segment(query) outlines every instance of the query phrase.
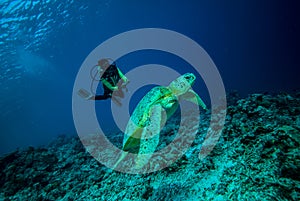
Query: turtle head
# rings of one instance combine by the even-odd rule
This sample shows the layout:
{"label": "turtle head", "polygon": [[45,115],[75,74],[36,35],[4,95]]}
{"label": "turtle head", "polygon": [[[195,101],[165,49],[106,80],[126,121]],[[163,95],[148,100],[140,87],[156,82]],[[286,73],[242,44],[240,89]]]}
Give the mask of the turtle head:
{"label": "turtle head", "polygon": [[179,77],[170,83],[168,87],[171,91],[177,95],[181,95],[185,93],[191,88],[195,81],[196,77],[193,73],[185,73],[185,74]]}

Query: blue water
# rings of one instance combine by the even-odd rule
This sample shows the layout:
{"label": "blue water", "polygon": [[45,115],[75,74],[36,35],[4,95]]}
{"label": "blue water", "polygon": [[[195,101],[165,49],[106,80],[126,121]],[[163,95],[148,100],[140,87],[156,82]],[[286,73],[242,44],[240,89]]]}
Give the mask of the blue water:
{"label": "blue water", "polygon": [[[288,91],[299,88],[299,63],[298,54],[300,26],[297,10],[296,2],[272,1],[232,1],[228,4],[224,1],[216,1],[212,3],[197,1],[144,1],[99,0],[83,1],[68,0],[64,1],[52,0],[45,1],[3,0],[0,3],[0,74],[1,93],[0,110],[0,153],[8,152],[20,147],[45,144],[58,135],[76,135],[72,117],[72,91],[76,75],[82,63],[89,53],[102,42],[120,33],[134,29],[151,27],[169,29],[184,34],[199,43],[209,54],[218,68],[227,91],[236,90],[245,95],[250,93]],[[184,61],[164,53],[153,51],[146,51],[130,55],[118,61],[118,65],[125,73],[137,66],[152,63],[157,63],[179,69],[181,65],[185,65]],[[96,102],[98,115],[109,116],[109,101]],[[199,77],[194,90],[203,95],[205,100],[210,101]],[[105,124],[108,130],[115,131],[115,125],[107,118]],[[132,106],[137,103],[141,95],[137,94]],[[140,94],[146,93],[141,90]],[[101,92],[101,87],[97,90]]]}

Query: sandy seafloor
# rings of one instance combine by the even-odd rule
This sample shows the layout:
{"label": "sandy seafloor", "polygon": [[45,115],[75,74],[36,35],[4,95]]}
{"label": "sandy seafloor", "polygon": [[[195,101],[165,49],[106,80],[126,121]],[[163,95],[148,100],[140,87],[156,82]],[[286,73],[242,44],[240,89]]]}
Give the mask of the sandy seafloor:
{"label": "sandy seafloor", "polygon": [[[67,137],[61,136],[46,146],[20,149],[1,157],[0,162],[0,200],[36,200],[40,201],[61,200],[122,200],[126,201],[141,200],[179,200],[283,200],[300,200],[300,154],[299,150],[300,140],[300,92],[295,93],[263,94],[253,94],[241,99],[237,94],[232,93],[228,98],[226,122],[221,136],[213,150],[204,160],[200,161],[198,155],[202,143],[209,123],[210,111],[202,115],[200,123],[200,128],[192,145],[184,155],[172,165],[160,171],[144,174],[128,174],[112,171],[97,161],[85,150],[78,137]],[[168,122],[161,134],[160,147],[171,141],[178,126],[178,120],[175,115]],[[122,142],[122,133],[113,133],[109,139],[119,147]]]}

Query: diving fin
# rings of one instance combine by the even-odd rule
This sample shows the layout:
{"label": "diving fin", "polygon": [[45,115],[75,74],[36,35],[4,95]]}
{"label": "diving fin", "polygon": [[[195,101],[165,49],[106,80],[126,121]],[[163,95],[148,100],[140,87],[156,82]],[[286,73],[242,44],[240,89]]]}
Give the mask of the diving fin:
{"label": "diving fin", "polygon": [[91,99],[93,96],[90,92],[82,88],[76,93],[79,95],[79,96],[87,100]]}

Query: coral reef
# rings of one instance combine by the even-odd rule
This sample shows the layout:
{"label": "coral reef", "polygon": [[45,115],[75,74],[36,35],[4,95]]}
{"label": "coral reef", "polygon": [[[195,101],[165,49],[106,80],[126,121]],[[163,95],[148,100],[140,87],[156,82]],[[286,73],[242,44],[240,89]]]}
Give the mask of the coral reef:
{"label": "coral reef", "polygon": [[[198,155],[202,143],[209,125],[210,115],[209,111],[201,116],[200,129],[192,145],[184,155],[172,165],[160,171],[146,174],[127,174],[109,170],[87,153],[77,137],[60,137],[45,147],[31,147],[8,154],[0,158],[0,200],[122,200],[126,201],[141,200],[247,200],[300,200],[300,154],[299,150],[300,142],[300,93],[290,94],[282,93],[277,95],[263,94],[253,94],[246,98],[229,97],[225,127],[217,144],[209,155],[200,161]],[[174,139],[179,119],[175,117],[169,120],[162,131],[160,142],[157,149],[159,150]],[[120,147],[123,133],[115,133],[107,137]]]}

